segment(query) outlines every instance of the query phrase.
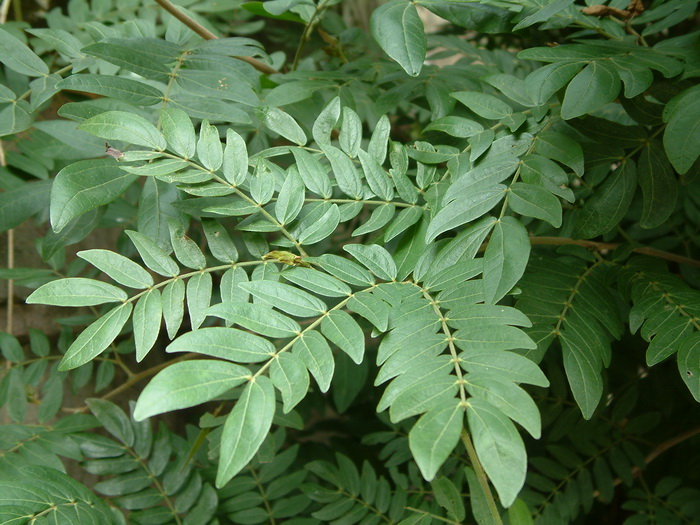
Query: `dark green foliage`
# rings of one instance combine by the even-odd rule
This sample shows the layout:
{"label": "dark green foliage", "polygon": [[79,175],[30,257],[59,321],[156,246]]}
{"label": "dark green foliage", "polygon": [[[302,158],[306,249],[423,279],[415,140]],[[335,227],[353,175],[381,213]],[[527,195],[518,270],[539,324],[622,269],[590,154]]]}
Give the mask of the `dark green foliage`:
{"label": "dark green foliage", "polygon": [[[0,169],[0,231],[26,227],[29,221],[48,226],[35,245],[43,264],[0,269],[0,277],[23,289],[27,303],[80,308],[53,332],[0,333],[0,399],[8,418],[0,430],[0,519],[1,523],[180,524],[429,524],[696,523],[698,518],[697,403],[700,399],[700,303],[698,266],[700,118],[698,1],[675,0],[598,6],[573,0],[535,1],[390,0],[367,10],[365,20],[351,19],[359,0],[188,1],[174,18],[167,2],[74,0],[47,13],[40,28],[11,20],[0,27],[0,133],[4,164]],[[445,23],[426,35],[421,7]]]}

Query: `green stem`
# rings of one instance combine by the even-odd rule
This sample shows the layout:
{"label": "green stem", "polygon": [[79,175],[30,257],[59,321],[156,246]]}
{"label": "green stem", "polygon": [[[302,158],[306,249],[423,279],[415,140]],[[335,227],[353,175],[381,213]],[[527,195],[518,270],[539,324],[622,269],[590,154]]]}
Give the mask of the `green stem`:
{"label": "green stem", "polygon": [[502,521],[495,501],[490,489],[487,476],[478,458],[477,454],[467,431],[463,427],[461,435],[461,439],[466,449],[469,458],[485,497],[492,516],[494,525],[502,525]]}
{"label": "green stem", "polygon": [[291,69],[292,71],[296,70],[301,57],[301,55],[306,44],[310,38],[312,32],[320,20],[320,17],[323,11],[327,8],[326,5],[329,0],[323,0],[317,5],[316,9],[310,19],[305,28],[297,48]]}

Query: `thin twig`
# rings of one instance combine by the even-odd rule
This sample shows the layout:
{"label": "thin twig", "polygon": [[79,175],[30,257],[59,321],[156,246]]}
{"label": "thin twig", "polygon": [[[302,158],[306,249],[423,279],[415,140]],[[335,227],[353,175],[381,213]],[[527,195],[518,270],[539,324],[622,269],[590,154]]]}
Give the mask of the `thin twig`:
{"label": "thin twig", "polygon": [[[168,0],[155,0],[161,7],[201,37],[207,40],[213,40],[219,38],[196,21],[181,11],[173,4]],[[241,56],[235,56],[233,57],[251,65],[260,72],[267,74],[272,74],[279,73],[279,71],[260,61],[251,57]]]}
{"label": "thin twig", "polygon": [[660,455],[664,452],[696,435],[700,434],[700,427],[695,427],[660,444],[646,456],[645,463],[648,464],[655,460]]}
{"label": "thin twig", "polygon": [[[648,454],[645,458],[645,465],[647,465],[653,461],[664,452],[685,441],[699,434],[700,434],[700,427],[696,427],[661,443]],[[636,478],[644,472],[641,467],[634,467],[632,470],[632,476]],[[618,477],[613,481],[613,485],[617,486],[623,483],[623,479]],[[601,494],[597,489],[592,495],[596,498]]]}
{"label": "thin twig", "polygon": [[[13,333],[13,313],[14,303],[13,299],[14,293],[14,279],[7,279],[7,301],[6,324],[6,331],[9,335]],[[7,232],[7,268],[10,269],[14,268],[14,230],[10,228]],[[6,160],[2,140],[0,140],[0,166],[5,167],[6,165]]]}
{"label": "thin twig", "polygon": [[[6,332],[11,335],[13,332],[14,318],[13,314],[14,304],[14,279],[7,279],[7,301],[6,324]],[[7,232],[7,246],[8,254],[7,258],[8,264],[7,268],[10,269],[14,268],[14,230],[10,228]]]}
{"label": "thin twig", "polygon": [[[190,353],[186,353],[178,357],[159,364],[133,375],[126,381],[109,392],[101,396],[100,399],[105,400],[112,398],[131,387],[136,383],[156,374],[163,369],[175,363],[194,358],[199,356],[202,354]],[[61,409],[65,412],[76,413],[87,412],[88,408],[86,404],[85,406],[77,408],[67,408]]]}
{"label": "thin twig", "polygon": [[[533,245],[577,245],[589,249],[593,249],[597,251],[609,250],[613,250],[620,246],[620,243],[611,243],[581,240],[559,237],[530,237],[530,243]],[[700,267],[700,261],[672,253],[644,246],[638,246],[632,250],[633,252],[647,255],[695,267]]]}
{"label": "thin twig", "polygon": [[292,71],[296,70],[303,50],[306,44],[310,38],[311,34],[318,23],[321,15],[327,7],[326,5],[329,0],[322,0],[317,6],[314,12],[306,26],[303,33],[296,51],[291,68]]}

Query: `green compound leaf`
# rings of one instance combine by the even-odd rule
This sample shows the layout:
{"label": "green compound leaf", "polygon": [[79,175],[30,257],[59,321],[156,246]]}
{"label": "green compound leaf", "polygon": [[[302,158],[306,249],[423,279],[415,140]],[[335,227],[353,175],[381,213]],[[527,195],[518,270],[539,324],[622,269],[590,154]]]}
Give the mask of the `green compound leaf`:
{"label": "green compound leaf", "polygon": [[211,273],[199,273],[191,277],[187,284],[187,310],[190,315],[190,323],[194,331],[203,323],[206,316],[206,312],[211,302],[212,284]]}
{"label": "green compound leaf", "polygon": [[23,184],[11,189],[5,189],[0,195],[0,231],[4,231],[16,227],[34,214],[49,207],[53,181],[42,181],[27,183]]}
{"label": "green compound leaf", "polygon": [[254,334],[233,328],[215,327],[208,327],[186,333],[174,340],[166,349],[167,353],[182,352],[192,352],[240,363],[255,363],[265,361],[272,357],[275,353],[275,347],[270,341]]}
{"label": "green compound leaf", "polygon": [[360,150],[360,146],[362,137],[362,121],[355,111],[345,106],[342,110],[342,117],[339,138],[339,142],[342,150],[349,156],[353,158],[357,157]]}
{"label": "green compound leaf", "polygon": [[377,196],[386,201],[390,201],[394,195],[392,182],[386,172],[375,158],[362,150],[359,150],[358,154],[367,182],[372,190]]}
{"label": "green compound leaf", "polygon": [[239,287],[248,292],[256,298],[263,302],[281,310],[289,314],[300,317],[314,317],[322,314],[327,310],[327,306],[319,299],[309,293],[292,286],[279,282],[267,281],[256,281],[240,283]]}
{"label": "green compound leaf", "polygon": [[365,347],[364,333],[358,324],[350,315],[343,311],[339,310],[334,310],[324,317],[321,323],[321,333],[347,354],[356,364],[360,364],[363,360]]}
{"label": "green compound leaf", "polygon": [[210,253],[218,260],[225,263],[232,263],[237,261],[238,257],[238,251],[236,247],[224,226],[216,220],[210,220],[202,219],[202,225],[207,239],[207,243]]}
{"label": "green compound leaf", "polygon": [[600,372],[602,365],[594,340],[577,329],[579,327],[574,325],[561,332],[560,337],[565,371],[574,397],[585,419],[590,419],[599,403],[603,392],[603,379]]}
{"label": "green compound leaf", "polygon": [[435,120],[425,127],[423,131],[440,131],[455,137],[464,138],[468,138],[484,130],[482,125],[477,122],[462,117],[454,116],[446,116]]}
{"label": "green compound leaf", "polygon": [[223,160],[223,156],[222,145],[219,138],[219,132],[217,128],[213,126],[205,119],[201,124],[199,138],[197,144],[197,155],[200,161],[205,168],[211,171],[216,171],[221,167]]}
{"label": "green compound leaf", "polygon": [[19,133],[29,128],[32,124],[31,109],[26,101],[22,100],[18,102],[14,102],[0,110],[0,137]]}
{"label": "green compound leaf", "polygon": [[91,134],[109,140],[118,140],[159,150],[166,150],[167,144],[162,134],[157,130],[155,126],[139,115],[123,111],[106,111],[84,121],[77,128]]}
{"label": "green compound leaf", "polygon": [[504,414],[521,425],[537,440],[541,435],[541,421],[539,409],[528,393],[519,386],[510,381],[503,381],[487,375],[480,377],[475,374],[470,374],[466,389],[473,397],[482,399],[490,403]]}
{"label": "green compound leaf", "polygon": [[339,207],[334,203],[314,222],[298,234],[299,242],[306,245],[314,244],[323,240],[330,236],[336,229],[341,219],[340,214]]}
{"label": "green compound leaf", "polygon": [[162,303],[162,312],[168,335],[171,340],[176,336],[184,317],[184,304],[186,289],[183,279],[176,279],[167,285],[163,290],[161,295]]}
{"label": "green compound leaf", "polygon": [[494,207],[505,197],[507,188],[503,185],[497,184],[491,188],[471,193],[463,198],[459,198],[454,200],[438,211],[429,224],[426,234],[426,242],[431,242],[440,234],[479,218]]}
{"label": "green compound leaf", "polygon": [[352,161],[342,150],[330,145],[324,145],[322,148],[324,153],[330,162],[339,189],[347,195],[355,199],[361,198],[363,191],[361,179]]}
{"label": "green compound leaf", "polygon": [[158,337],[160,331],[162,314],[162,300],[160,291],[157,289],[151,289],[143,296],[138,301],[134,309],[132,320],[134,332],[134,339],[136,351],[136,359],[138,363],[145,357],[154,345]]}
{"label": "green compound leaf", "polygon": [[431,483],[431,487],[434,492],[436,500],[441,506],[447,510],[449,514],[454,515],[461,522],[466,518],[466,511],[464,505],[464,501],[459,490],[451,480],[445,477],[441,477]]}
{"label": "green compound leaf", "polygon": [[81,74],[67,77],[55,85],[59,89],[64,89],[101,95],[113,98],[137,105],[148,106],[156,104],[163,100],[163,93],[154,87],[135,80],[117,76],[94,74]]}
{"label": "green compound leaf", "polygon": [[381,6],[373,11],[370,20],[370,29],[373,37],[384,51],[393,59],[397,61],[408,74],[415,77],[419,75],[425,58],[427,47],[427,40],[424,29],[415,4],[401,0],[393,0]]}
{"label": "green compound leaf", "polygon": [[567,87],[561,111],[562,118],[568,120],[591,112],[602,107],[616,98],[619,93],[621,85],[620,78],[615,68],[604,61],[593,61],[588,65],[573,78]]}
{"label": "green compound leaf", "polygon": [[552,96],[559,90],[569,83],[569,82],[582,68],[583,64],[579,62],[562,62],[560,63],[553,63],[537,69],[528,75],[525,80],[526,91],[530,96],[535,104],[540,105],[547,103]]}
{"label": "green compound leaf", "polygon": [[627,159],[609,175],[603,183],[595,189],[595,193],[586,202],[578,216],[573,232],[575,237],[589,239],[605,233],[615,227],[625,215],[632,201],[637,185],[637,171],[635,162],[631,159]]}
{"label": "green compound leaf", "polygon": [[460,91],[449,94],[463,104],[476,114],[484,118],[492,120],[499,120],[513,114],[512,107],[495,96],[474,91]]}
{"label": "green compound leaf", "polygon": [[562,209],[559,200],[551,193],[545,189],[531,184],[516,182],[509,187],[511,191],[508,202],[509,207],[515,212],[525,216],[532,217],[547,221],[556,228],[560,227],[562,223]]}
{"label": "green compound leaf", "polygon": [[152,276],[141,266],[129,259],[117,253],[108,250],[96,249],[79,251],[77,255],[105,273],[111,278],[121,284],[132,288],[143,289],[153,286],[154,282]]}
{"label": "green compound leaf", "polygon": [[27,465],[17,469],[7,470],[0,482],[0,518],[5,524],[26,522],[26,517],[32,515],[40,515],[50,522],[77,525],[109,524],[114,522],[114,515],[109,507],[89,489],[61,471],[51,467],[32,465]]}
{"label": "green compound leaf", "polygon": [[79,161],[64,168],[59,172],[54,180],[51,192],[50,216],[53,230],[58,233],[72,220],[97,207],[111,202],[121,195],[132,182],[136,179],[135,175],[124,173],[113,159],[100,159]]}
{"label": "green compound leaf", "polygon": [[123,290],[113,285],[92,279],[80,278],[66,278],[52,281],[41,286],[26,299],[27,304],[43,304],[57,306],[70,306],[74,307],[85,306],[91,306],[113,302],[125,302],[129,296]]}
{"label": "green compound leaf", "polygon": [[493,304],[507,294],[523,275],[530,253],[530,244],[527,231],[518,220],[513,217],[505,217],[496,223],[484,255],[483,280],[484,284],[485,302]]}
{"label": "green compound leaf", "polygon": [[241,184],[246,180],[248,169],[248,153],[246,144],[242,137],[236,132],[229,128],[226,134],[226,144],[223,155],[223,173],[227,181],[236,186]]}
{"label": "green compound leaf", "polygon": [[310,291],[316,294],[328,297],[347,297],[351,295],[352,291],[345,283],[334,277],[319,271],[306,268],[296,267],[282,272],[281,275],[284,279]]}
{"label": "green compound leaf", "polygon": [[269,129],[296,144],[302,146],[307,143],[307,138],[304,132],[291,115],[276,107],[265,106],[261,108],[256,108],[256,114]]}
{"label": "green compound leaf", "polygon": [[678,195],[678,184],[668,159],[664,153],[660,141],[652,141],[643,149],[638,161],[638,181],[642,191],[643,199],[643,207],[640,225],[644,228],[654,228],[662,225],[674,211]]}
{"label": "green compound leaf", "polygon": [[236,404],[226,420],[221,438],[219,466],[216,478],[216,487],[221,488],[246,466],[261,446],[269,431],[275,411],[275,396],[273,384],[270,379],[264,376],[260,376],[248,383]]}
{"label": "green compound leaf", "polygon": [[64,371],[76,368],[92,360],[104,351],[114,340],[118,335],[130,316],[132,309],[132,303],[123,303],[95,321],[79,335],[67,350],[59,365],[59,370]]}
{"label": "green compound leaf", "polygon": [[319,388],[322,392],[327,392],[329,388],[334,374],[335,364],[332,351],[326,340],[321,334],[314,330],[310,330],[302,333],[294,344],[292,352],[301,359],[318,384]]}
{"label": "green compound leaf", "polygon": [[448,403],[443,406],[434,408],[422,416],[413,427],[409,434],[409,446],[423,477],[430,482],[435,476],[438,470],[453,451],[458,442],[463,427],[464,409],[455,398],[454,402]]}
{"label": "green compound leaf", "polygon": [[286,225],[295,219],[300,212],[305,202],[305,186],[301,179],[294,170],[290,170],[278,194],[277,200],[275,204],[275,216],[281,225]]}
{"label": "green compound leaf", "polygon": [[325,271],[339,279],[351,285],[364,287],[373,285],[375,281],[371,274],[365,269],[353,261],[347,259],[333,254],[325,254],[316,258],[307,258],[310,262],[321,267]]}
{"label": "green compound leaf", "polygon": [[140,394],[134,410],[134,417],[135,421],[141,421],[155,415],[202,404],[245,382],[252,375],[247,368],[230,363],[212,360],[191,360],[173,364],[158,373],[148,384]]}
{"label": "green compound leaf", "polygon": [[482,377],[491,374],[497,379],[508,379],[516,383],[524,383],[544,387],[549,387],[549,381],[540,368],[527,358],[513,352],[497,351],[486,349],[475,349],[469,348],[460,354],[460,364],[464,370]]}
{"label": "green compound leaf", "polygon": [[176,108],[165,108],[160,110],[160,119],[161,129],[168,146],[176,153],[187,159],[194,157],[196,150],[196,137],[194,127],[189,117],[183,110]]}
{"label": "green compound leaf", "polygon": [[38,77],[48,75],[50,71],[47,65],[19,39],[4,29],[0,28],[0,62],[4,63],[7,67],[19,73],[33,77]]}
{"label": "green compound leaf", "polygon": [[667,125],[663,138],[663,143],[669,159],[676,170],[681,174],[687,173],[700,154],[700,86],[692,86],[671,100],[664,109],[663,118]]}
{"label": "green compound leaf", "polygon": [[299,175],[307,188],[312,192],[324,198],[330,198],[332,194],[332,187],[330,179],[321,164],[316,157],[305,150],[298,148],[294,148],[291,150],[296,161]]}
{"label": "green compound leaf", "polygon": [[495,487],[503,506],[508,507],[512,504],[523,486],[527,467],[527,456],[524,444],[513,423],[499,410],[485,400],[470,397],[467,412],[469,427],[477,454],[489,478]]}
{"label": "green compound leaf", "polygon": [[388,281],[392,281],[396,278],[397,272],[397,268],[393,259],[387,250],[380,246],[375,244],[371,245],[350,244],[343,246],[343,250],[349,253],[378,277]]}
{"label": "green compound leaf", "polygon": [[286,352],[278,355],[272,362],[270,369],[270,378],[275,387],[280,391],[283,401],[283,413],[288,413],[305,397],[309,387],[310,382],[308,373],[303,361],[297,355]]}
{"label": "green compound leaf", "polygon": [[513,31],[525,28],[537,23],[546,21],[573,3],[575,0],[556,0],[547,4],[544,8],[535,10],[535,13],[524,18],[517,24],[513,27]]}
{"label": "green compound leaf", "polygon": [[700,402],[700,332],[695,332],[689,337],[685,338],[678,352],[677,359],[679,373],[695,400]]}
{"label": "green compound leaf", "polygon": [[167,277],[173,277],[179,275],[179,268],[176,262],[165,253],[159,245],[144,235],[136,231],[126,230],[125,232],[131,240],[148,268],[161,275]]}
{"label": "green compound leaf", "polygon": [[236,302],[225,302],[212,306],[207,310],[207,314],[225,319],[228,323],[233,323],[264,336],[276,338],[288,338],[300,334],[301,328],[296,321],[264,304],[241,302]]}

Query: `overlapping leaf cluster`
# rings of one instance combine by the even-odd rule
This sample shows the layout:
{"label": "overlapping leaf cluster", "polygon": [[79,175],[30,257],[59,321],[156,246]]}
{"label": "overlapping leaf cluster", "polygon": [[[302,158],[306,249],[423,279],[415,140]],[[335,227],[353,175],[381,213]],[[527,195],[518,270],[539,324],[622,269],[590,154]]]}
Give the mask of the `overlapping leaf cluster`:
{"label": "overlapping leaf cluster", "polygon": [[[684,385],[700,400],[697,275],[688,267],[697,248],[700,93],[698,89],[698,33],[676,30],[696,14],[697,1],[584,7],[571,0],[550,2],[391,0],[374,9],[368,23],[378,48],[342,20],[335,1],[190,2],[182,10],[191,27],[141,2],[74,2],[45,14],[46,27],[32,30],[13,22],[0,28],[0,135],[13,143],[0,174],[0,226],[4,232],[35,216],[51,225],[37,249],[49,269],[13,268],[0,273],[33,290],[26,302],[82,309],[64,324],[58,343],[32,330],[27,357],[19,339],[0,333],[0,348],[8,363],[0,392],[14,422],[25,421],[27,401],[38,402],[41,427],[11,426],[4,456],[12,490],[23,491],[38,459],[62,471],[60,456],[81,462],[112,510],[76,481],[69,490],[97,524],[127,519],[134,523],[430,523],[433,519],[498,523],[505,508],[511,523],[565,523],[592,512],[624,483],[630,524],[642,519],[653,504],[686,506],[669,480],[650,492],[643,471],[661,420],[630,384],[681,385],[659,365],[675,353]],[[85,432],[96,420],[48,424],[61,408],[66,376],[77,391],[93,379],[96,392],[118,381],[123,385],[86,405],[109,436]],[[365,442],[326,462],[328,449],[315,445],[314,422],[328,412]],[[486,46],[454,34],[426,35],[418,5],[459,28],[491,34]],[[194,407],[205,414],[179,436],[162,425],[155,437],[149,417]],[[109,226],[120,235],[112,248],[75,250],[70,247]],[[146,378],[130,416],[106,400]],[[62,505],[52,483],[66,476],[57,470],[36,493],[40,500]],[[292,33],[285,23],[303,28],[296,51],[270,52]],[[0,508],[11,520],[45,508],[15,508],[8,500]],[[366,408],[376,409],[391,430],[377,433]],[[631,347],[636,330],[649,345],[644,359]],[[317,28],[326,49],[304,49]],[[660,256],[679,263],[678,277],[657,261]],[[266,46],[249,37],[269,24]],[[666,417],[680,409],[666,401]],[[238,36],[212,39],[210,31]],[[54,101],[58,115],[44,111]]]}

